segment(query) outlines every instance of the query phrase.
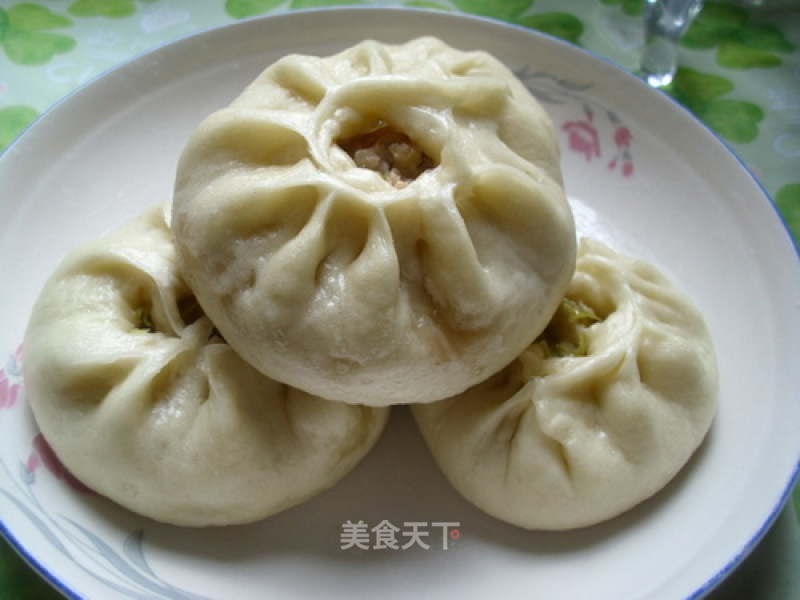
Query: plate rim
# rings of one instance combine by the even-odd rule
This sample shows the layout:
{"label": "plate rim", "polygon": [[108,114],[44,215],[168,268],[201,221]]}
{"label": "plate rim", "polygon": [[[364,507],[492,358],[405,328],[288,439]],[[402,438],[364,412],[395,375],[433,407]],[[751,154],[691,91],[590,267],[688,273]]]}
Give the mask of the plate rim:
{"label": "plate rim", "polygon": [[[575,45],[549,34],[499,19],[466,13],[447,12],[420,7],[380,6],[336,6],[298,9],[281,9],[231,22],[205,27],[146,49],[102,71],[69,92],[38,115],[0,154],[0,163],[29,138],[28,133],[50,117],[52,113],[101,80],[143,59],[173,46],[190,42],[194,39],[212,34],[223,35],[224,31],[247,26],[256,26],[264,21],[291,20],[321,13],[360,13],[368,15],[391,12],[432,16],[445,22],[459,21],[481,23],[500,28],[513,28],[533,36],[538,36],[607,65],[619,76],[638,83],[642,88],[658,94],[669,101],[716,141],[727,154],[732,157],[761,193],[761,202],[765,202],[782,227],[794,251],[795,266],[800,265],[800,243],[793,237],[783,216],[775,205],[765,187],[728,143],[674,98],[662,90],[653,89],[633,73],[615,62],[591,50]],[[749,555],[773,525],[786,504],[800,478],[800,456],[796,456],[793,468],[766,519],[734,556],[694,591],[690,598],[699,598],[709,593],[730,575]],[[80,599],[84,597],[55,575],[9,529],[5,520],[0,518],[0,533],[19,556],[60,593],[69,598]]]}
{"label": "plate rim", "polygon": [[279,8],[267,13],[243,18],[231,22],[203,27],[189,33],[160,43],[136,53],[96,74],[67,93],[49,106],[22,130],[0,154],[0,165],[5,156],[11,153],[24,137],[53,111],[100,80],[127,66],[153,54],[195,38],[212,34],[221,34],[223,30],[260,23],[266,20],[273,20],[325,13],[362,13],[368,15],[380,13],[387,13],[427,15],[444,20],[460,20],[504,28],[509,28],[547,39],[552,43],[589,56],[613,69],[618,75],[658,95],[680,111],[724,149],[727,154],[734,159],[760,191],[767,205],[780,223],[786,236],[794,250],[795,258],[800,261],[800,239],[795,240],[786,220],[775,204],[768,190],[743,159],[736,153],[731,144],[724,139],[675,98],[662,89],[650,87],[642,78],[618,63],[592,50],[569,42],[549,33],[497,18],[463,12],[451,12],[420,6],[405,7],[400,5],[347,5],[323,7],[310,7],[297,9]]}

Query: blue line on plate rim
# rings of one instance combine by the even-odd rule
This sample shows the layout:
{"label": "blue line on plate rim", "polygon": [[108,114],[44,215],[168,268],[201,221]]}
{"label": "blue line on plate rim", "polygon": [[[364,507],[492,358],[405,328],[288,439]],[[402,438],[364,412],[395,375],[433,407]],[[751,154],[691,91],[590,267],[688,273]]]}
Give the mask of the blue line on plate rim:
{"label": "blue line on plate rim", "polygon": [[[240,26],[245,23],[290,18],[316,13],[360,13],[373,16],[379,13],[393,12],[408,15],[419,15],[444,21],[463,20],[513,28],[528,35],[543,37],[554,43],[582,53],[610,66],[624,78],[635,81],[643,88],[666,98],[703,130],[714,138],[730,156],[734,158],[761,192],[768,205],[781,224],[795,251],[795,257],[800,259],[800,242],[795,240],[785,220],[764,186],[747,165],[723,138],[711,129],[687,108],[667,93],[649,86],[645,81],[617,63],[597,53],[546,33],[497,19],[465,13],[455,13],[417,7],[381,6],[368,7],[352,6],[341,6],[290,10],[285,9],[200,29],[187,35],[172,39],[136,54],[113,66],[106,69],[68,93],[44,111],[18,135],[0,156],[0,160],[7,156],[29,130],[56,108],[78,93],[112,72],[147,55],[206,34]],[[800,458],[798,458],[793,471],[779,497],[765,520],[740,550],[719,570],[687,598],[693,600],[701,598],[709,593],[735,570],[758,544],[777,519],[800,477]],[[0,519],[0,533],[20,555],[27,562],[61,593],[73,600],[85,600],[50,572],[28,552]]]}

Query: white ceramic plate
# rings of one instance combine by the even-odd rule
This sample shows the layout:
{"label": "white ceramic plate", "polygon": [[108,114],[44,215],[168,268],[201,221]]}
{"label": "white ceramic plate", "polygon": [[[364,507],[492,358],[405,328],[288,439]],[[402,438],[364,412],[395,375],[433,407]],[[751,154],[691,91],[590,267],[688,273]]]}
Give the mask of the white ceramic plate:
{"label": "white ceramic plate", "polygon": [[[756,542],[779,510],[796,473],[800,446],[797,357],[800,353],[800,270],[794,248],[764,193],[732,154],[682,108],[618,68],[574,47],[517,27],[447,14],[376,9],[349,9],[288,14],[244,22],[186,39],[131,61],[76,92],[34,124],[0,161],[0,351],[8,358],[0,373],[0,514],[4,535],[64,593],[81,598],[478,598],[674,598],[703,595],[727,574]],[[541,99],[562,135],[567,186],[581,231],[655,263],[688,292],[706,316],[720,355],[721,406],[710,436],[686,469],[660,494],[624,516],[592,528],[564,533],[526,533],[482,515],[452,490],[432,462],[405,408],[397,409],[379,445],[359,468],[334,488],[303,505],[255,525],[207,530],[180,529],[150,522],[76,488],[43,452],[22,389],[18,348],[32,303],[47,275],[67,250],[118,226],[147,206],[170,197],[176,160],[192,127],[210,111],[227,103],[263,68],[288,51],[328,54],[368,37],[398,43],[420,34],[434,34],[457,47],[488,50],[509,64]],[[342,548],[347,521],[375,526],[385,520],[407,532],[416,521],[430,547],[401,550]]]}

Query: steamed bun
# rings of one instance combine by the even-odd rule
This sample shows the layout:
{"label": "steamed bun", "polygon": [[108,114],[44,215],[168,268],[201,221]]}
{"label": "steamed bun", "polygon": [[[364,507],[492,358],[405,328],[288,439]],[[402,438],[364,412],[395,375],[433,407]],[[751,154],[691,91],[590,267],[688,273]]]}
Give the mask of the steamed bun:
{"label": "steamed bun", "polygon": [[257,520],[299,503],[335,483],[356,465],[374,444],[388,419],[388,409],[333,403],[267,378],[235,354],[200,309],[176,266],[174,246],[162,207],[155,207],[115,233],[73,251],[49,277],[35,305],[24,339],[24,377],[28,397],[40,429],[66,467],[86,485],[131,510],[160,521],[193,526],[232,524]]}
{"label": "steamed bun", "polygon": [[594,240],[580,241],[576,271],[564,301],[542,336],[505,369],[460,395],[436,403],[412,407],[417,423],[434,457],[449,480],[472,503],[497,518],[527,529],[565,529],[589,525],[615,516],[657,492],[681,469],[708,432],[716,407],[717,381],[716,363],[711,338],[700,314],[652,265],[623,256]]}
{"label": "steamed bun", "polygon": [[173,208],[173,230],[188,282],[205,310],[232,348],[266,375],[312,393],[339,401],[381,405],[439,400],[457,393],[495,373],[523,350],[545,326],[568,285],[574,267],[575,229],[562,185],[556,136],[544,110],[507,68],[486,53],[458,51],[433,38],[420,38],[399,46],[367,41],[327,58],[291,54],[270,66],[230,105],[209,116],[195,129],[178,163]]}

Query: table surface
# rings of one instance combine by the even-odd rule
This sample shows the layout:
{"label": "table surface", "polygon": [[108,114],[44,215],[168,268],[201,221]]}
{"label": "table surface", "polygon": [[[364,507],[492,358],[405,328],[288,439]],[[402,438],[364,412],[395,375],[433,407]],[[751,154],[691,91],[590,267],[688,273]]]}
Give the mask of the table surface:
{"label": "table surface", "polygon": [[[447,0],[395,2],[345,2],[334,0],[212,0],[203,3],[185,0],[0,0],[0,153],[33,121],[69,92],[130,57],[192,33],[266,13],[330,5],[357,4],[419,6],[482,15],[545,31],[599,54],[634,72],[643,44],[641,29],[641,2],[637,0]],[[800,241],[800,4],[799,0],[707,1],[679,48],[679,70],[669,92],[716,132],[753,172],[775,203],[795,241]],[[744,563],[710,595],[715,600],[747,598],[775,599],[800,598],[800,485],[770,530]],[[20,559],[5,540],[0,539],[0,600],[45,599],[61,597]]]}

